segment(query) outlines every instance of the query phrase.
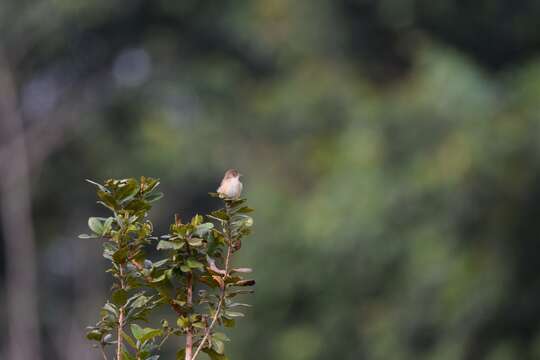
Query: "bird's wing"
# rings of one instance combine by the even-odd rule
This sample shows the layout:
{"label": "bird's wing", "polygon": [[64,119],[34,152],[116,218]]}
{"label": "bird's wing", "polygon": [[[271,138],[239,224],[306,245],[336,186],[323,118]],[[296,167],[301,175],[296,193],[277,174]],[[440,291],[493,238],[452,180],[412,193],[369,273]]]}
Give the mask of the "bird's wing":
{"label": "bird's wing", "polygon": [[220,185],[216,191],[218,193],[223,193],[225,192],[224,185],[225,180],[223,179],[220,184]]}

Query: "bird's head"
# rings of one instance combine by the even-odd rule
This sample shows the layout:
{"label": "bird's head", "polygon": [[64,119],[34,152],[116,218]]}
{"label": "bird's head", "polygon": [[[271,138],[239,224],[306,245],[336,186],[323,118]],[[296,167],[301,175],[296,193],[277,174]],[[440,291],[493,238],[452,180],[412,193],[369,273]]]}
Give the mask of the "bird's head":
{"label": "bird's head", "polygon": [[227,170],[224,176],[224,179],[239,178],[241,176],[243,176],[235,169],[231,169]]}

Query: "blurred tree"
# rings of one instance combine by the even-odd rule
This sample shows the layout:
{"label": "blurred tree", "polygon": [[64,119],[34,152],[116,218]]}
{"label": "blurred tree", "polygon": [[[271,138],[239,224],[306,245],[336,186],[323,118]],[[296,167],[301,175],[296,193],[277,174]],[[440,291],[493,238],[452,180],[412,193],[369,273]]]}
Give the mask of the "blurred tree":
{"label": "blurred tree", "polygon": [[31,216],[30,182],[29,177],[30,173],[22,120],[17,107],[17,97],[15,85],[11,70],[0,47],[0,117],[2,121],[0,125],[0,144],[3,148],[4,157],[0,167],[0,216],[5,244],[6,264],[6,282],[8,318],[7,324],[8,332],[8,357],[17,360],[30,359],[41,359],[38,311],[37,307],[36,268],[37,259],[36,255],[33,224]]}

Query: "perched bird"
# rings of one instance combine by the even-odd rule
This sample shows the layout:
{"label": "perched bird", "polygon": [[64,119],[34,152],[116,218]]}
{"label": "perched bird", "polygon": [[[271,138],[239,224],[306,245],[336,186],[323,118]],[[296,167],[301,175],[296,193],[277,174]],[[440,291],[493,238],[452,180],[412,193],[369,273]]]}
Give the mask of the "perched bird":
{"label": "perched bird", "polygon": [[227,170],[219,187],[216,192],[227,198],[236,199],[240,197],[243,187],[243,185],[239,179],[241,175],[237,170],[233,169]]}

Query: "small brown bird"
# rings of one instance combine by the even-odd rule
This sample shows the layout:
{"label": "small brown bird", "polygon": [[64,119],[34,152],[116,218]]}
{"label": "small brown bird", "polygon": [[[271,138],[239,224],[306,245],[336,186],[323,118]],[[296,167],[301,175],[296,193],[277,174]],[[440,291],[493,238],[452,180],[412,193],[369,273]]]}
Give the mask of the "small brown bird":
{"label": "small brown bird", "polygon": [[243,187],[243,185],[239,179],[241,175],[237,170],[233,169],[227,170],[219,187],[217,190],[217,192],[227,198],[236,199],[240,197]]}

